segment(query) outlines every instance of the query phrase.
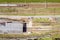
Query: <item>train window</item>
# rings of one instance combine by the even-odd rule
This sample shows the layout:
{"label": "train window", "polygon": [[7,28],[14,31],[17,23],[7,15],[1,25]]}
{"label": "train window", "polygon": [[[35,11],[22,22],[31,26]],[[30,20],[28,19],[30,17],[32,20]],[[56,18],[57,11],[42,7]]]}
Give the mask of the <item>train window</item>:
{"label": "train window", "polygon": [[6,22],[9,23],[13,23],[11,22]]}
{"label": "train window", "polygon": [[3,22],[1,23],[0,24],[1,25],[5,26],[5,22]]}

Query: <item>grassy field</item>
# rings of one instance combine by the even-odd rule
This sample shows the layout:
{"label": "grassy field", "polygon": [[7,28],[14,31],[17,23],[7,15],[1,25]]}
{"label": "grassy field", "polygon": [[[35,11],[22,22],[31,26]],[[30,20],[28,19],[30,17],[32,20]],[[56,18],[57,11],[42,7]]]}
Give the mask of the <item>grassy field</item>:
{"label": "grassy field", "polygon": [[40,40],[52,40],[52,38],[49,38],[48,37],[39,39]]}
{"label": "grassy field", "polygon": [[[0,0],[0,3],[7,2],[8,3],[12,3],[10,2],[15,3],[13,2],[18,3],[25,3],[36,2],[45,2],[45,0],[4,0]],[[59,4],[60,0],[46,0],[48,2],[58,2]]]}
{"label": "grassy field", "polygon": [[[42,9],[40,8],[33,8],[33,11],[32,8],[28,9],[22,8],[12,8],[14,9],[10,8],[2,8],[4,7],[0,8],[0,15],[13,15],[26,16],[37,16],[44,15],[42,16],[47,15],[60,15],[60,8],[45,8],[47,9],[43,8]],[[23,11],[24,11],[24,12],[23,13]]]}
{"label": "grassy field", "polygon": [[32,20],[34,21],[32,22],[39,22],[37,23],[44,22],[49,22],[51,21],[47,18],[36,18]]}
{"label": "grassy field", "polygon": [[23,38],[34,36],[40,36],[42,34],[32,33],[30,34],[0,34],[0,37],[4,37],[2,38],[7,37],[14,37],[12,38],[16,37]]}

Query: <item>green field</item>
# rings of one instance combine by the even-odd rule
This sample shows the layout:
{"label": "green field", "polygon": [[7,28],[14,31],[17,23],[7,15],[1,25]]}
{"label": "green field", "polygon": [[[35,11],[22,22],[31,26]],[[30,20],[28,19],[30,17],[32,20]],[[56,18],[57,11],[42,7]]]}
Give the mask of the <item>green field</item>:
{"label": "green field", "polygon": [[51,21],[47,18],[36,18],[32,20],[34,21],[32,22],[39,22],[37,23],[44,22],[49,22]]}
{"label": "green field", "polygon": [[[0,3],[5,2],[9,3],[14,2],[18,2],[22,3],[20,2],[25,3],[26,1],[26,3],[30,2],[28,3],[33,2],[45,2],[45,0],[4,0],[0,0]],[[46,0],[48,2],[60,2],[60,0]]]}
{"label": "green field", "polygon": [[[42,16],[47,15],[54,15],[52,16],[56,15],[60,15],[60,8],[45,8],[47,9],[43,8],[33,8],[33,11],[31,7],[30,9],[21,8],[17,7],[19,8],[8,8],[0,7],[0,13],[1,11],[0,15],[12,15],[16,16],[14,15],[21,16],[37,16],[44,15]],[[23,13],[23,11],[24,11],[24,12]]]}

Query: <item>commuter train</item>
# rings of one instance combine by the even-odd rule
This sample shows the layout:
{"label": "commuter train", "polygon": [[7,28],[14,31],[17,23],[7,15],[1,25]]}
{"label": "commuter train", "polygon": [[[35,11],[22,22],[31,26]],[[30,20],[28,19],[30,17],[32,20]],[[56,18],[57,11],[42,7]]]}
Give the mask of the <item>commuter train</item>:
{"label": "commuter train", "polygon": [[0,18],[0,34],[19,34],[25,32],[27,32],[27,22],[26,24],[24,20],[23,22],[18,21],[14,20],[16,21],[13,21],[9,19]]}

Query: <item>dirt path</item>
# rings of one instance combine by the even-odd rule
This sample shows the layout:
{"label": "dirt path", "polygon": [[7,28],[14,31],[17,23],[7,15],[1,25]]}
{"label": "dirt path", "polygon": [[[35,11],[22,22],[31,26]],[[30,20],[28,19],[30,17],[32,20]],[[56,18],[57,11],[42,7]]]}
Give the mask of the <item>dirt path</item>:
{"label": "dirt path", "polygon": [[10,5],[6,4],[2,4],[4,5],[0,4],[0,8],[2,5],[3,7],[6,6],[4,7],[9,6],[7,7],[11,6],[14,7],[14,6],[18,7],[17,6],[21,7],[25,7],[36,8],[46,8],[44,7],[51,8],[60,8],[60,3],[20,3],[16,4],[8,4]]}
{"label": "dirt path", "polygon": [[[34,8],[46,8],[44,7],[51,8],[60,8],[60,3],[25,3],[26,6]],[[20,4],[21,4],[21,3],[20,2]]]}

